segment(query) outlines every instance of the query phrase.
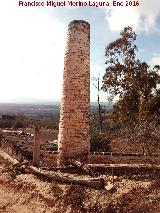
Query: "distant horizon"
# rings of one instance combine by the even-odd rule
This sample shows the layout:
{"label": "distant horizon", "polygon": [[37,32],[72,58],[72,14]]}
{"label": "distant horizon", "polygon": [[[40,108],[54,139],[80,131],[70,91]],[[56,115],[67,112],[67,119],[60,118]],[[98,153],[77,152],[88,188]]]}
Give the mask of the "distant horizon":
{"label": "distant horizon", "polygon": [[[59,103],[59,104],[61,103],[61,99],[53,99],[55,98],[51,99],[36,98],[26,97],[22,97],[18,98],[12,98],[10,99],[8,98],[0,100],[0,104],[11,104],[9,103],[14,104],[33,104],[50,103],[54,104],[52,103]],[[104,100],[100,98],[100,103],[104,103],[109,104],[107,100],[105,102]],[[90,100],[90,103],[97,103],[97,100]]]}
{"label": "distant horizon", "polygon": [[[13,103],[0,103],[0,115],[6,114],[9,115],[17,115],[36,116],[53,116],[58,115],[56,114],[60,112],[60,108],[61,104],[60,102],[28,102],[24,103],[20,102],[15,103],[11,102]],[[98,103],[96,102],[90,102],[90,109],[91,111],[97,109],[98,109]],[[107,103],[105,103],[101,102],[101,106],[106,109],[110,109],[114,106],[112,104],[110,105]]]}
{"label": "distant horizon", "polygon": [[[41,100],[37,101],[37,100],[35,101],[0,101],[0,104],[61,104],[61,101],[59,100],[52,100],[54,101],[50,100]],[[106,101],[107,102],[103,101],[100,101],[100,103],[102,103],[106,105],[112,105],[110,104]],[[94,105],[99,103],[96,101],[90,101],[90,104],[94,104]]]}

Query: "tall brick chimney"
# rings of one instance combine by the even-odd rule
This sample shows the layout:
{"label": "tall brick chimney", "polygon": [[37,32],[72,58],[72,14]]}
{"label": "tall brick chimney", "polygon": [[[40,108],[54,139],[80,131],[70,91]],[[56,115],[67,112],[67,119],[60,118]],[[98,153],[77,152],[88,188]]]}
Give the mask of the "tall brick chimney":
{"label": "tall brick chimney", "polygon": [[68,25],[67,44],[64,62],[63,87],[63,91],[62,95],[60,116],[59,131],[58,139],[59,159],[59,164],[64,165],[68,163],[70,159],[73,159],[82,161],[86,161],[89,151],[90,146],[89,127],[89,119],[90,97],[90,25],[86,21],[80,20],[74,20]]}

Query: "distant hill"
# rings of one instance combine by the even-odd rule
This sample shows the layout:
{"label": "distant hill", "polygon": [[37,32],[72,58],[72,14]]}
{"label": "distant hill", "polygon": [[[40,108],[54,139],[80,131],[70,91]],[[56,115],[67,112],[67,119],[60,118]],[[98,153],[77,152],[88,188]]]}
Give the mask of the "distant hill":
{"label": "distant hill", "polygon": [[[60,110],[60,102],[50,102],[52,103],[46,102],[42,102],[44,103],[0,103],[0,115],[5,114],[13,115],[18,114],[22,114],[28,116],[46,116],[48,117],[58,115]],[[90,109],[92,111],[96,110],[98,108],[98,104],[95,102],[91,102]],[[101,105],[105,107],[105,109],[109,109],[113,107],[112,106],[105,104],[101,103],[103,104]]]}

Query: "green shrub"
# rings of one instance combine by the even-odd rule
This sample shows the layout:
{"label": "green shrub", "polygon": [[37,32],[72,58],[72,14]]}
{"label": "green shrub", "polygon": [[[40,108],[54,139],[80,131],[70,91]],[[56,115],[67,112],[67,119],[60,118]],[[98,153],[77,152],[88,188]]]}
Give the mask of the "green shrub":
{"label": "green shrub", "polygon": [[14,129],[23,128],[25,127],[25,125],[23,121],[16,121],[13,127]]}

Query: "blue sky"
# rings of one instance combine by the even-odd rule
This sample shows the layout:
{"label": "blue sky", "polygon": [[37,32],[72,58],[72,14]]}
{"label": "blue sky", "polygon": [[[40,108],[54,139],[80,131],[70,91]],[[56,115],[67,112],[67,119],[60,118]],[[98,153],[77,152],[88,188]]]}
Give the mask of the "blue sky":
{"label": "blue sky", "polygon": [[[1,78],[0,89],[0,102],[8,101],[43,100],[60,100],[61,96],[63,69],[63,64],[68,22],[77,19],[82,19],[88,21],[91,26],[91,101],[96,101],[97,97],[97,92],[93,85],[94,81],[98,76],[102,77],[105,72],[105,47],[111,42],[118,38],[121,30],[126,26],[130,25],[137,32],[137,39],[136,43],[139,49],[138,57],[143,60],[147,61],[152,66],[155,64],[160,64],[160,0],[141,0],[139,7],[108,7],[104,8],[84,7],[65,7],[61,8],[45,7],[18,7],[18,0],[0,0],[0,24],[1,28],[0,39],[0,74]],[[108,97],[106,93],[101,92],[101,101],[106,101]],[[111,5],[112,0],[109,0]]]}

